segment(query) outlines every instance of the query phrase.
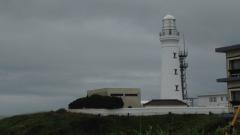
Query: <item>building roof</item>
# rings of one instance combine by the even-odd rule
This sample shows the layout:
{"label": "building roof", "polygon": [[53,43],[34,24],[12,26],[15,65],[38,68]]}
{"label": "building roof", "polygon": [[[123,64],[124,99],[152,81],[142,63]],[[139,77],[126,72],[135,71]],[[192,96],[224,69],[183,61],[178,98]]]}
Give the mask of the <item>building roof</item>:
{"label": "building roof", "polygon": [[143,106],[187,106],[187,104],[182,101],[175,99],[154,99],[144,104]]}
{"label": "building roof", "polygon": [[215,93],[217,94],[212,94],[200,95],[197,97],[203,97],[216,96],[227,96],[227,93]]}
{"label": "building roof", "polygon": [[240,81],[240,77],[229,77],[227,78],[221,78],[217,79],[217,82],[229,82]]}
{"label": "building roof", "polygon": [[175,17],[169,14],[168,14],[162,19],[175,19]]}
{"label": "building roof", "polygon": [[237,45],[233,45],[224,47],[216,48],[215,51],[218,52],[226,52],[234,50],[238,50],[239,49],[240,51],[240,44],[235,44]]}

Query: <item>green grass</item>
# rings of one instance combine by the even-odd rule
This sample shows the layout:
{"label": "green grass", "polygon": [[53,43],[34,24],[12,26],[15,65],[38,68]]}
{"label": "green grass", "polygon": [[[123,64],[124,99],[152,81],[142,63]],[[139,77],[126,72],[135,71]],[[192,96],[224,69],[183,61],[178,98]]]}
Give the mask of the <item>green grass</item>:
{"label": "green grass", "polygon": [[151,116],[109,116],[101,117],[94,115],[80,114],[64,112],[46,112],[44,113],[40,113],[25,115],[14,116],[0,120],[0,135],[206,135],[219,135],[224,134],[224,129],[228,124],[221,115],[179,115],[171,114],[167,115]]}

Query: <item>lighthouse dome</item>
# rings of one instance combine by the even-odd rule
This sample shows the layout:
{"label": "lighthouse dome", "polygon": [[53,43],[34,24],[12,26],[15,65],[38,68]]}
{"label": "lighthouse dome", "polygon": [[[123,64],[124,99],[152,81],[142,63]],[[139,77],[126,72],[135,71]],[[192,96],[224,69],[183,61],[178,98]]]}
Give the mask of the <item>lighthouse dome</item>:
{"label": "lighthouse dome", "polygon": [[166,20],[164,19],[175,19],[175,17],[169,14],[168,14],[162,19]]}

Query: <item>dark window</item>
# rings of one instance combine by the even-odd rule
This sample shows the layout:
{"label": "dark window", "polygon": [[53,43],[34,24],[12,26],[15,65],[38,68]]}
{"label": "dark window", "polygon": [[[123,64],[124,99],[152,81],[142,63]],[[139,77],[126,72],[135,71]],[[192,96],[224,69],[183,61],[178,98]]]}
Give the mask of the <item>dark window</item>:
{"label": "dark window", "polygon": [[169,30],[169,35],[172,35],[172,30]]}
{"label": "dark window", "polygon": [[232,70],[240,70],[240,59],[236,60],[232,60],[230,61],[230,65]]}
{"label": "dark window", "polygon": [[111,94],[111,96],[123,96],[123,94],[119,94],[115,93],[117,94]]}
{"label": "dark window", "polygon": [[125,96],[139,96],[136,94],[125,94]]}
{"label": "dark window", "polygon": [[173,58],[176,59],[178,57],[176,55],[178,54],[175,52],[173,54]]}
{"label": "dark window", "polygon": [[174,74],[177,75],[178,75],[177,70],[178,69],[174,69]]}
{"label": "dark window", "polygon": [[213,98],[215,103],[216,101],[217,103],[217,98],[216,97]]}
{"label": "dark window", "polygon": [[217,100],[217,98],[215,97],[210,97],[209,100],[209,102],[216,102]]}
{"label": "dark window", "polygon": [[232,100],[235,101],[240,101],[240,91],[234,91],[230,94],[232,95]]}
{"label": "dark window", "polygon": [[223,97],[221,97],[221,101],[223,101]]}
{"label": "dark window", "polygon": [[230,76],[233,77],[240,77],[240,59],[236,60],[233,60],[229,61],[230,67],[229,68]]}
{"label": "dark window", "polygon": [[178,91],[180,91],[178,89],[178,85],[175,85],[175,90]]}

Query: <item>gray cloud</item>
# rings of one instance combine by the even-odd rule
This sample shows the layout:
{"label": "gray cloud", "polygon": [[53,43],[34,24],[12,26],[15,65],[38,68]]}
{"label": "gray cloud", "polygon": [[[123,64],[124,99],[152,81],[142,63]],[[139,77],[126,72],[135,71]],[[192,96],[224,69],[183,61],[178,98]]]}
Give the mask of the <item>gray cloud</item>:
{"label": "gray cloud", "polygon": [[[0,106],[6,111],[0,111],[0,114],[30,112],[42,110],[47,110],[52,108],[65,107],[67,103],[76,98],[86,95],[86,90],[95,88],[110,87],[138,87],[142,88],[142,99],[158,98],[158,92],[160,88],[160,63],[161,59],[160,50],[161,50],[158,33],[161,29],[161,18],[168,13],[173,14],[177,20],[178,29],[185,34],[186,40],[189,50],[189,60],[188,80],[189,92],[191,96],[207,93],[211,91],[224,91],[227,87],[223,84],[216,83],[215,79],[221,77],[225,77],[225,64],[224,55],[215,53],[214,49],[220,46],[240,43],[238,33],[240,20],[238,16],[240,10],[238,6],[240,2],[232,0],[231,1],[217,0],[208,1],[172,0],[165,1],[153,0],[148,1],[142,0],[100,0],[81,1],[77,0],[60,1],[58,0],[4,0],[0,2],[0,81]],[[44,104],[38,109],[33,104],[39,105]],[[30,109],[26,106],[34,106]]]}

